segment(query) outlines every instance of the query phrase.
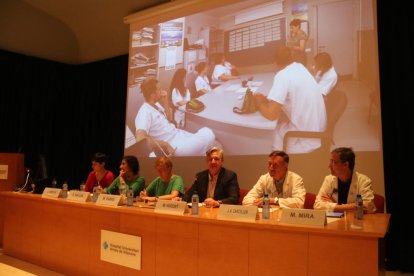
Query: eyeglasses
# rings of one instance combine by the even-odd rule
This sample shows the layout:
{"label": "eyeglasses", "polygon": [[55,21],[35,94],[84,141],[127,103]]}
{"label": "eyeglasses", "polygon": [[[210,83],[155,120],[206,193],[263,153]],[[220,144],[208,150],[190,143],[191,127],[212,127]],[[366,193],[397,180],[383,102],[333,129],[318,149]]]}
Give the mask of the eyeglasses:
{"label": "eyeglasses", "polygon": [[222,159],[219,157],[211,157],[207,159],[209,160],[207,161],[214,161],[212,160],[216,161],[220,161]]}
{"label": "eyeglasses", "polygon": [[279,168],[283,166],[276,163],[268,162],[268,167]]}

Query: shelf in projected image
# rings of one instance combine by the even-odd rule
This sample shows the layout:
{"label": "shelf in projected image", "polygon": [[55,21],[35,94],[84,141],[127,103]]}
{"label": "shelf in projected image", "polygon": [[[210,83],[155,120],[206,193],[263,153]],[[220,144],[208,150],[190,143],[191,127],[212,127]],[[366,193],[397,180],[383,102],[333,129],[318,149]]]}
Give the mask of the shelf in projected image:
{"label": "shelf in projected image", "polygon": [[130,69],[143,68],[155,65],[157,65],[157,63],[155,62],[153,63],[143,64],[141,65],[131,66]]}
{"label": "shelf in projected image", "polygon": [[151,43],[145,44],[133,43],[132,46],[132,48],[138,48],[145,47],[156,46],[160,44],[158,43]]}

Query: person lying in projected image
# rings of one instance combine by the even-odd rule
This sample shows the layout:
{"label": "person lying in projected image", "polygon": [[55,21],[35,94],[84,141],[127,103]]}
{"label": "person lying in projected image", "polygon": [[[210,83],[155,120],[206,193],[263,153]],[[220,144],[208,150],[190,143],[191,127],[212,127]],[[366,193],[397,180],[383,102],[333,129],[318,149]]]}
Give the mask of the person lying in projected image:
{"label": "person lying in projected image", "polygon": [[144,139],[154,148],[162,149],[163,154],[167,156],[201,156],[205,154],[206,150],[213,146],[215,142],[215,136],[212,130],[206,127],[201,128],[194,134],[178,128],[173,124],[167,120],[164,108],[159,103],[161,96],[161,88],[158,80],[154,79],[146,79],[141,85],[141,90],[144,96],[145,100],[138,112],[135,119],[136,133],[136,141],[140,141]]}
{"label": "person lying in projected image", "polygon": [[[276,51],[275,60],[279,70],[274,77],[272,87],[267,97],[258,92],[254,94],[253,98],[257,108],[264,117],[270,120],[277,120],[272,146],[272,150],[283,150],[283,137],[287,131],[323,131],[326,126],[326,112],[324,100],[315,79],[305,67],[301,64],[293,61],[290,49],[285,46],[279,46]],[[321,143],[320,139],[314,138],[290,138],[285,152],[292,153],[305,153],[310,152],[320,147]]]}
{"label": "person lying in projected image", "polygon": [[226,81],[235,79],[239,79],[236,66],[227,61],[226,58],[224,54],[218,54],[216,57],[216,63],[212,76],[212,82],[217,83],[222,83]]}

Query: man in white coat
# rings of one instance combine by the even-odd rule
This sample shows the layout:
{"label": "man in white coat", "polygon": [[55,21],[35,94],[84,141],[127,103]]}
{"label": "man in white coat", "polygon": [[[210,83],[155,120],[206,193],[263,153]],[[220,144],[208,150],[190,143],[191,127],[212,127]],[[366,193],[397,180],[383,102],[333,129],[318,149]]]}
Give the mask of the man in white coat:
{"label": "man in white coat", "polygon": [[302,177],[295,173],[288,170],[289,155],[282,151],[274,151],[269,154],[268,163],[268,173],[262,175],[254,186],[243,199],[243,205],[251,205],[262,206],[263,202],[263,198],[266,193],[269,197],[271,204],[279,206],[282,208],[303,208],[306,192]]}
{"label": "man in white coat", "polygon": [[331,158],[329,163],[329,167],[331,171],[330,175],[326,176],[316,198],[314,205],[314,209],[333,211],[337,212],[354,211],[356,207],[356,200],[357,194],[361,194],[363,201],[364,212],[373,213],[377,210],[374,203],[374,193],[372,187],[370,178],[358,172],[354,171],[355,161],[355,154],[351,148],[341,147],[334,149],[331,153]]}

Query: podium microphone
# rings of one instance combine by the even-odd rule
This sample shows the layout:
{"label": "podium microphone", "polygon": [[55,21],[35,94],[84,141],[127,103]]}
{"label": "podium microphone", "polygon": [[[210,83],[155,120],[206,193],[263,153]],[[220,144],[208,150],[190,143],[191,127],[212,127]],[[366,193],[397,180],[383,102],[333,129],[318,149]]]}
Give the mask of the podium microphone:
{"label": "podium microphone", "polygon": [[25,183],[22,188],[21,188],[16,192],[20,192],[24,190],[28,184],[30,178],[30,174],[31,170],[28,168],[27,167],[26,172],[27,174]]}

